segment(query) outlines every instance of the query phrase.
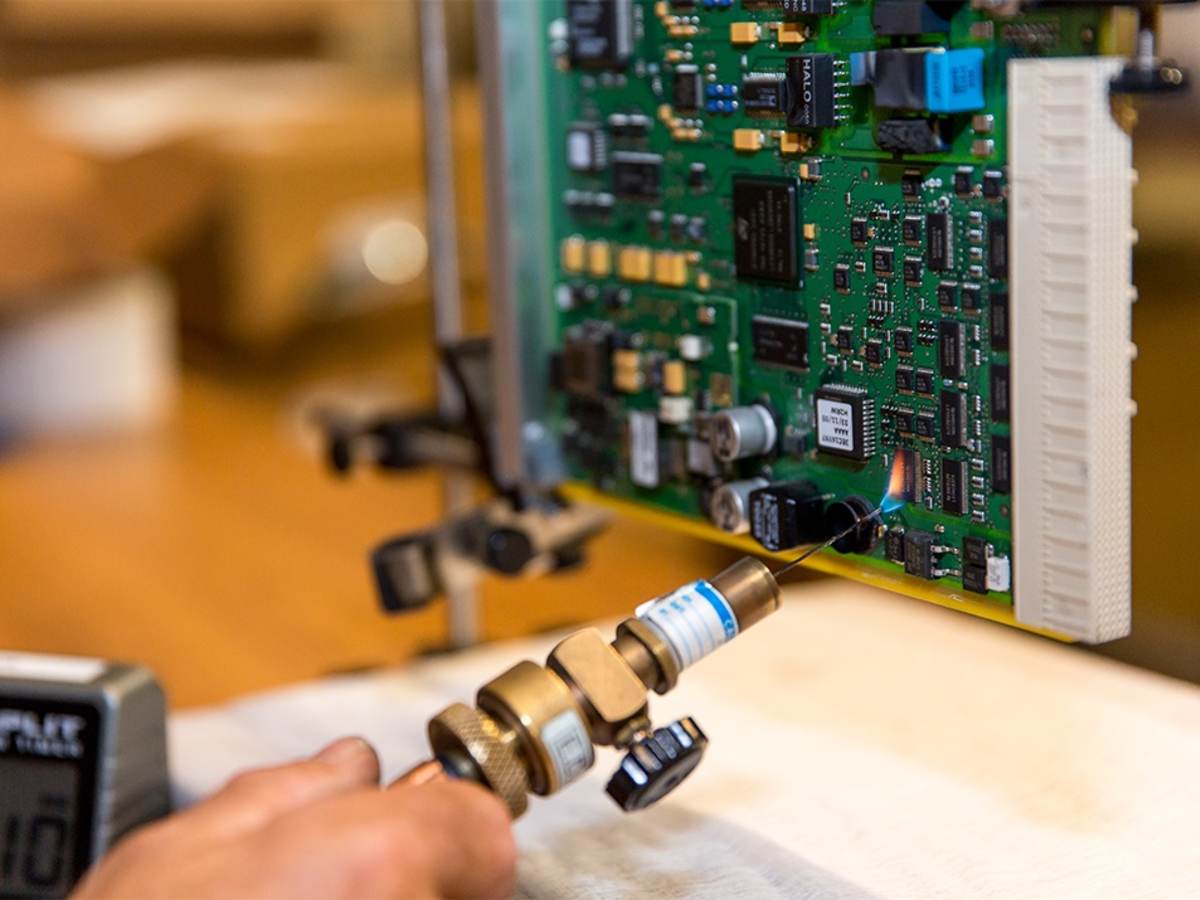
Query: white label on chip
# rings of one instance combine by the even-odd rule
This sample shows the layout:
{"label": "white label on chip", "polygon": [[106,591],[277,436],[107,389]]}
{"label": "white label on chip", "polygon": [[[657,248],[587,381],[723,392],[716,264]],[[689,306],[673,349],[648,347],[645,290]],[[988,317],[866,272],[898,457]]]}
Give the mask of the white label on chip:
{"label": "white label on chip", "polygon": [[0,677],[82,684],[91,682],[104,672],[106,664],[103,660],[92,658],[12,652],[0,652]]}
{"label": "white label on chip", "polygon": [[817,444],[821,447],[851,452],[855,452],[854,431],[854,414],[852,406],[843,402],[817,398]]}
{"label": "white label on chip", "polygon": [[659,467],[657,418],[654,412],[644,411],[632,411],[629,416],[630,452],[630,477],[634,484],[644,487],[653,488],[659,486]]}
{"label": "white label on chip", "polygon": [[655,629],[668,644],[682,669],[688,667],[737,635],[738,625],[736,617],[725,598],[707,581],[699,580],[663,597],[644,604],[636,610],[637,616]]}
{"label": "white label on chip", "polygon": [[570,168],[577,171],[589,171],[592,167],[592,138],[588,132],[580,130],[568,132],[567,141],[567,160]]}
{"label": "white label on chip", "polygon": [[574,710],[566,710],[549,721],[541,730],[541,740],[552,760],[560,786],[572,782],[589,768],[594,760],[594,751],[586,729]]}

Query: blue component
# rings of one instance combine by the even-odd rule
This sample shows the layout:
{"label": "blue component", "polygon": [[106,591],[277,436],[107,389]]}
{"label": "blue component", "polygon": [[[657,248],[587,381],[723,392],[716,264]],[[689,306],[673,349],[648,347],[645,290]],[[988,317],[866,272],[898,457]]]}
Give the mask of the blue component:
{"label": "blue component", "polygon": [[926,107],[932,113],[959,113],[982,109],[985,104],[983,81],[984,50],[977,48],[927,53],[925,57]]}
{"label": "blue component", "polygon": [[720,111],[720,101],[716,100],[709,100],[706,104],[706,110],[711,113],[716,113]]}
{"label": "blue component", "polygon": [[709,84],[706,89],[707,96],[712,97],[716,97],[720,95],[720,85]]}

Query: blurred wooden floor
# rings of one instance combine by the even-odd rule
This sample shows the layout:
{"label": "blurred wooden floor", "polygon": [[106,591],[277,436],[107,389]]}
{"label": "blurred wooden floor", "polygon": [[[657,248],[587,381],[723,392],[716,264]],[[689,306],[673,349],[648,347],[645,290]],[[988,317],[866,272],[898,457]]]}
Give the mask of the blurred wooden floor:
{"label": "blurred wooden floor", "polygon": [[[177,416],[156,434],[81,445],[25,447],[0,459],[0,565],[5,593],[0,615],[0,647],[101,656],[143,662],[158,673],[177,707],[212,702],[265,687],[337,671],[388,664],[444,640],[441,606],[402,618],[386,618],[379,613],[366,565],[367,549],[389,535],[435,522],[440,508],[439,480],[429,472],[391,477],[367,473],[344,482],[331,477],[297,439],[285,412],[293,392],[311,380],[369,368],[397,374],[415,397],[429,390],[429,355],[419,346],[404,348],[401,325],[344,336],[354,353],[336,350],[231,372],[193,366],[184,377]],[[488,580],[483,589],[482,620],[487,637],[505,637],[627,611],[643,599],[723,562],[728,552],[630,522],[594,542],[590,564],[579,574],[529,581]]]}

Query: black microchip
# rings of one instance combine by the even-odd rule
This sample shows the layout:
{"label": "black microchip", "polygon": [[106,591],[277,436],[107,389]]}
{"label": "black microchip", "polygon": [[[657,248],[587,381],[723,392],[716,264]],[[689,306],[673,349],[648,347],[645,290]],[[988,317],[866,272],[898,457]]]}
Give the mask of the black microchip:
{"label": "black microchip", "polygon": [[939,363],[941,375],[947,378],[962,378],[965,372],[965,340],[963,324],[953,319],[942,319],[939,323]]}
{"label": "black microchip", "polygon": [[959,460],[943,459],[941,473],[941,507],[944,512],[956,515],[963,515],[967,510],[966,488],[967,470],[967,462]]}
{"label": "black microchip", "polygon": [[964,446],[966,437],[966,409],[965,396],[957,391],[949,390],[942,390],[940,397],[941,433],[941,442],[943,446],[950,448],[959,448]]}
{"label": "black microchip", "polygon": [[898,409],[893,413],[894,417],[895,429],[898,434],[907,436],[912,434],[914,422],[913,415],[910,410]]}
{"label": "black microchip", "polygon": [[920,244],[922,237],[922,220],[916,216],[907,216],[903,219],[902,226],[902,233],[903,239],[907,244],[914,245]]}
{"label": "black microchip", "polygon": [[915,421],[915,433],[918,438],[932,441],[935,436],[935,416],[930,411],[922,411],[917,414]]}
{"label": "black microchip", "polygon": [[911,328],[903,327],[895,329],[893,333],[893,346],[898,353],[905,354],[910,354],[913,350],[913,333]]}
{"label": "black microchip", "polygon": [[830,384],[817,389],[814,393],[814,399],[817,449],[822,452],[862,461],[869,459],[875,452],[875,405],[865,388],[850,385]]}
{"label": "black microchip", "polygon": [[978,312],[982,307],[982,293],[979,286],[967,284],[962,287],[962,306],[964,311],[971,312]]}
{"label": "black microchip", "polygon": [[982,187],[982,193],[985,198],[990,199],[1000,199],[1002,192],[1002,176],[999,172],[991,171],[985,172]]}
{"label": "black microchip", "polygon": [[689,187],[695,190],[699,190],[704,188],[707,180],[707,169],[705,163],[692,163],[689,167],[687,179]]}
{"label": "black microchip", "polygon": [[937,286],[936,293],[937,299],[939,306],[945,309],[951,309],[955,308],[957,300],[957,284],[946,282],[942,282]]}
{"label": "black microchip", "polygon": [[969,565],[964,565],[962,569],[962,581],[964,589],[981,594],[988,594],[987,579],[987,570],[985,566]]}
{"label": "black microchip", "polygon": [[1008,225],[1007,220],[999,219],[989,221],[987,232],[988,252],[988,272],[991,277],[999,279],[1008,279]]}
{"label": "black microchip", "polygon": [[918,200],[922,192],[924,178],[919,172],[906,172],[902,175],[901,182],[901,192],[903,197],[908,200]]}
{"label": "black microchip", "polygon": [[951,267],[953,255],[951,219],[947,213],[929,213],[926,217],[926,257],[929,267],[932,271],[943,271]]}
{"label": "black microchip", "polygon": [[932,370],[922,369],[918,369],[915,374],[914,381],[914,388],[917,393],[923,395],[932,396],[934,389],[934,378]]}
{"label": "black microchip", "polygon": [[889,528],[885,536],[885,554],[887,559],[893,562],[901,564],[905,563],[905,553],[904,530],[896,528]]}
{"label": "black microchip", "polygon": [[833,15],[833,0],[780,0],[781,9],[784,15]]}
{"label": "black microchip", "polygon": [[598,397],[608,393],[611,382],[612,329],[602,324],[586,323],[568,331],[565,336],[560,366],[562,388],[570,395],[582,397]]}
{"label": "black microchip", "polygon": [[839,350],[849,352],[853,350],[853,339],[854,331],[852,327],[848,326],[841,326],[837,331],[835,335],[835,344]]}
{"label": "black microchip", "polygon": [[807,481],[777,483],[750,493],[749,515],[751,536],[768,550],[777,551],[823,540],[827,534],[824,515],[825,499],[815,485]]}
{"label": "black microchip", "polygon": [[962,547],[962,557],[964,565],[982,566],[987,567],[987,540],[978,537],[968,536],[963,538]]}
{"label": "black microchip", "polygon": [[991,349],[998,351],[1007,351],[1009,347],[1008,292],[993,292],[990,296],[989,332]]}
{"label": "black microchip", "polygon": [[767,363],[798,369],[805,369],[809,368],[808,329],[807,323],[762,316],[752,318],[751,329],[753,359],[758,362]]}
{"label": "black microchip", "polygon": [[789,128],[811,129],[833,127],[836,123],[835,103],[834,58],[833,54],[803,54],[789,57],[786,66],[787,94],[787,124]]}
{"label": "black microchip", "polygon": [[894,270],[894,250],[890,248],[878,248],[873,251],[872,256],[873,271],[878,275],[885,276],[889,276],[893,274]]}
{"label": "black microchip", "polygon": [[991,437],[991,467],[992,489],[994,493],[1006,494],[1011,493],[1011,445],[1010,438],[1006,435],[996,434]]}
{"label": "black microchip", "polygon": [[703,85],[701,73],[695,65],[682,65],[676,67],[673,75],[672,90],[672,101],[675,109],[680,111],[691,112],[698,110],[701,104],[703,95]]}
{"label": "black microchip", "polygon": [[635,152],[618,151],[613,154],[612,173],[613,193],[621,198],[655,200],[661,195],[662,157],[656,154]]}
{"label": "black microchip", "polygon": [[905,534],[905,572],[909,574],[928,579],[933,578],[933,546],[934,536],[929,532],[910,531]]}
{"label": "black microchip", "polygon": [[867,363],[874,365],[880,365],[883,361],[883,346],[881,341],[873,339],[867,342],[864,349],[864,353]]}
{"label": "black microchip", "polygon": [[869,233],[867,219],[856,218],[851,221],[850,228],[850,233],[851,241],[856,244],[865,244],[869,238]]}
{"label": "black microchip", "polygon": [[923,265],[921,259],[911,258],[905,258],[903,262],[903,278],[906,283],[913,284],[919,284],[923,276]]}
{"label": "black microchip", "polygon": [[905,392],[911,392],[914,386],[913,375],[913,369],[908,366],[898,366],[895,375],[895,385],[897,390]]}
{"label": "black microchip", "polygon": [[784,81],[780,79],[755,77],[749,77],[742,80],[740,92],[740,98],[743,111],[753,114],[778,114],[783,112],[785,107],[785,96]]}
{"label": "black microchip", "polygon": [[604,69],[623,69],[633,51],[633,25],[632,0],[567,0],[568,43],[570,60],[573,66]]}
{"label": "black microchip", "polygon": [[833,271],[833,284],[835,289],[842,292],[846,292],[850,290],[850,267],[845,264],[837,264]]}
{"label": "black microchip", "polygon": [[1006,422],[1010,421],[1010,373],[1008,365],[993,364],[990,369],[991,411],[993,421]]}
{"label": "black microchip", "polygon": [[960,169],[955,172],[954,179],[954,185],[955,193],[961,196],[969,196],[973,193],[974,189],[972,177],[974,172],[969,169]]}
{"label": "black microchip", "polygon": [[738,280],[756,280],[793,286],[798,282],[797,187],[793,179],[746,176],[735,176],[733,184],[734,257]]}

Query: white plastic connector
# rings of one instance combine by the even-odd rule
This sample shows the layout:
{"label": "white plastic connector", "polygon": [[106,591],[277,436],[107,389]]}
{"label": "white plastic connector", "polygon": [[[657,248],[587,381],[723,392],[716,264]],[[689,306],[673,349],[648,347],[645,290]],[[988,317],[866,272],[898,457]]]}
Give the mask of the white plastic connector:
{"label": "white plastic connector", "polygon": [[1132,155],[1130,138],[1112,118],[1108,84],[1122,65],[1116,58],[1079,59],[1013,60],[1008,63],[1009,135],[1010,315],[1012,391],[1012,461],[1015,600],[1017,621],[1092,642],[1109,641],[1129,633],[1131,614],[1130,475]]}

